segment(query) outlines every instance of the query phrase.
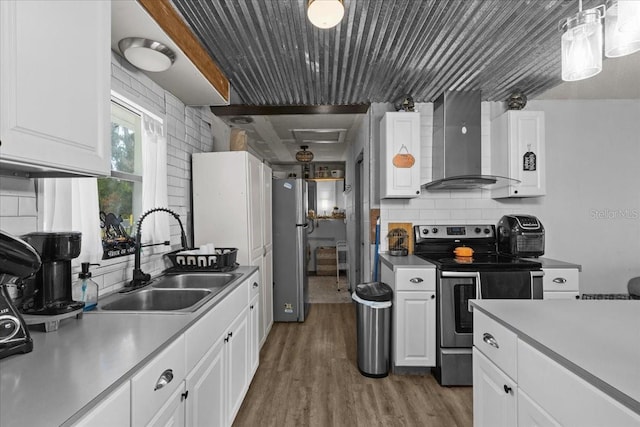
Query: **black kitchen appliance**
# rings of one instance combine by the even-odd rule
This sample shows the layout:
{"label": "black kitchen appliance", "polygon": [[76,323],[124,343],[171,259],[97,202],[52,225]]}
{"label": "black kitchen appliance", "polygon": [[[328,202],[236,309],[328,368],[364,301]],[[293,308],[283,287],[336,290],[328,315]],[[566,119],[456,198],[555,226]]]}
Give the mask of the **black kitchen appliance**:
{"label": "black kitchen appliance", "polygon": [[545,237],[545,231],[543,226],[539,220],[534,216],[530,215],[504,215],[497,224],[498,244],[498,253],[518,257],[538,257],[544,255]]}
{"label": "black kitchen appliance", "polygon": [[[498,253],[497,248],[496,230],[494,225],[422,225],[414,227],[414,254],[436,266],[436,366],[433,370],[434,375],[440,384],[447,386],[472,385],[472,376],[473,317],[468,305],[469,299],[543,299],[541,263]],[[459,247],[467,247],[472,249],[472,256],[456,256],[454,252]]]}
{"label": "black kitchen appliance", "polygon": [[14,354],[31,352],[33,348],[33,343],[24,320],[13,303],[6,286],[7,283],[33,275],[41,267],[41,261],[39,255],[32,247],[22,240],[0,230],[0,359]]}
{"label": "black kitchen appliance", "polygon": [[79,256],[81,248],[81,232],[32,232],[21,237],[38,252],[42,261],[42,266],[34,278],[26,281],[23,300],[20,306],[22,313],[32,315],[56,315],[69,313],[84,308],[84,302],[72,301],[72,273],[71,260]]}

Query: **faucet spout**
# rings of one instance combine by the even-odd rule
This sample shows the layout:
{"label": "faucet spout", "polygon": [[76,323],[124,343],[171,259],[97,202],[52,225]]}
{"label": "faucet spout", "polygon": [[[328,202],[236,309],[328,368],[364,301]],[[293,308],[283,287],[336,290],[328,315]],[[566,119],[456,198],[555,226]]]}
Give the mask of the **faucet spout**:
{"label": "faucet spout", "polygon": [[[142,214],[137,223],[137,226],[135,240],[134,265],[133,276],[132,280],[125,286],[129,288],[136,288],[144,285],[151,279],[150,274],[144,273],[141,268],[141,251],[142,247],[155,245],[154,244],[146,245],[142,245],[141,238],[141,227],[145,218],[152,213],[157,212],[165,212],[170,214],[178,221],[181,232],[181,241],[182,249],[188,249],[188,243],[185,231],[182,223],[178,214],[167,208],[158,207],[149,210]],[[159,244],[169,244],[169,242],[167,241]]]}

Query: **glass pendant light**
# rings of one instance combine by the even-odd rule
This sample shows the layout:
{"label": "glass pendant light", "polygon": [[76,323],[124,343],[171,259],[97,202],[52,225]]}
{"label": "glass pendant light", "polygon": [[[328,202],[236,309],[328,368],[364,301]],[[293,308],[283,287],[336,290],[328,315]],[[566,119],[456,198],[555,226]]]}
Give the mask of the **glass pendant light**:
{"label": "glass pendant light", "polygon": [[608,57],[618,57],[630,54],[640,50],[640,1],[634,0],[608,0],[607,5],[605,24],[605,55]]}
{"label": "glass pendant light", "polygon": [[564,32],[562,36],[562,80],[567,81],[581,80],[598,74],[602,69],[602,59],[603,41],[602,20],[604,16],[604,5],[584,11],[582,9],[582,0],[579,0],[579,12],[572,17],[566,19],[561,28]]}
{"label": "glass pendant light", "polygon": [[311,162],[313,160],[314,156],[312,152],[305,150],[309,147],[305,145],[299,147],[303,150],[302,151],[298,151],[295,156],[296,160],[300,162],[307,163]]}
{"label": "glass pendant light", "polygon": [[344,9],[343,0],[308,0],[307,13],[308,18],[313,25],[320,28],[325,29],[331,28],[337,25],[342,19],[344,15]]}

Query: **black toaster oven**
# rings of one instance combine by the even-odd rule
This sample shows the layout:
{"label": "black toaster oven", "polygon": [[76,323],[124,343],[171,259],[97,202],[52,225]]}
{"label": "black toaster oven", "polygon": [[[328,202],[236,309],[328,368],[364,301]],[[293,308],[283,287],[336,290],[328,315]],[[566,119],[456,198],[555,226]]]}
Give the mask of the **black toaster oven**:
{"label": "black toaster oven", "polygon": [[499,221],[497,227],[498,252],[502,254],[520,257],[538,257],[544,255],[545,235],[544,228],[540,221],[534,216],[530,215],[505,215]]}

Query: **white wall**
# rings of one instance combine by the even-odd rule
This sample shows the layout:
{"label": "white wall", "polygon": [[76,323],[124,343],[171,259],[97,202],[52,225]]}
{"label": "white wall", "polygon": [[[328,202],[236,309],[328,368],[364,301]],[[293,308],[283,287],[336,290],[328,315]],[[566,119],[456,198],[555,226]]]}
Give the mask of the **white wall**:
{"label": "white wall", "polygon": [[[214,147],[228,147],[229,128],[211,113],[210,109],[205,107],[187,107],[177,98],[163,89],[112,51],[111,88],[137,104],[164,119],[167,130],[168,155],[167,164],[169,208],[179,214],[186,228],[187,234],[191,235],[191,203],[190,196],[191,154],[196,152],[213,151]],[[38,231],[38,218],[36,208],[36,180],[0,177],[0,229],[15,235],[20,235],[33,231]],[[133,255],[114,259],[101,261],[101,266],[93,269],[93,277],[99,285],[102,294],[120,288],[131,279],[133,264]],[[153,274],[157,274],[166,267],[160,254],[143,258],[143,271]],[[170,219],[172,245],[180,244],[180,231],[178,223]],[[74,275],[80,269],[75,267]]]}
{"label": "white wall", "polygon": [[[628,279],[640,275],[640,170],[637,163],[640,158],[640,100],[605,101],[530,101],[526,109],[546,111],[547,195],[539,198],[492,200],[488,190],[474,190],[426,192],[416,199],[394,200],[381,200],[382,236],[386,236],[389,222],[411,222],[415,225],[432,223],[495,224],[502,215],[510,213],[530,213],[539,217],[546,229],[546,257],[582,264],[581,292],[625,293]],[[422,182],[431,181],[432,104],[421,104],[416,106],[421,115]],[[497,103],[482,103],[482,173],[491,173],[490,158],[490,118],[502,112],[503,106]],[[371,127],[379,126],[379,117],[376,122]],[[382,250],[386,250],[384,239]]]}

